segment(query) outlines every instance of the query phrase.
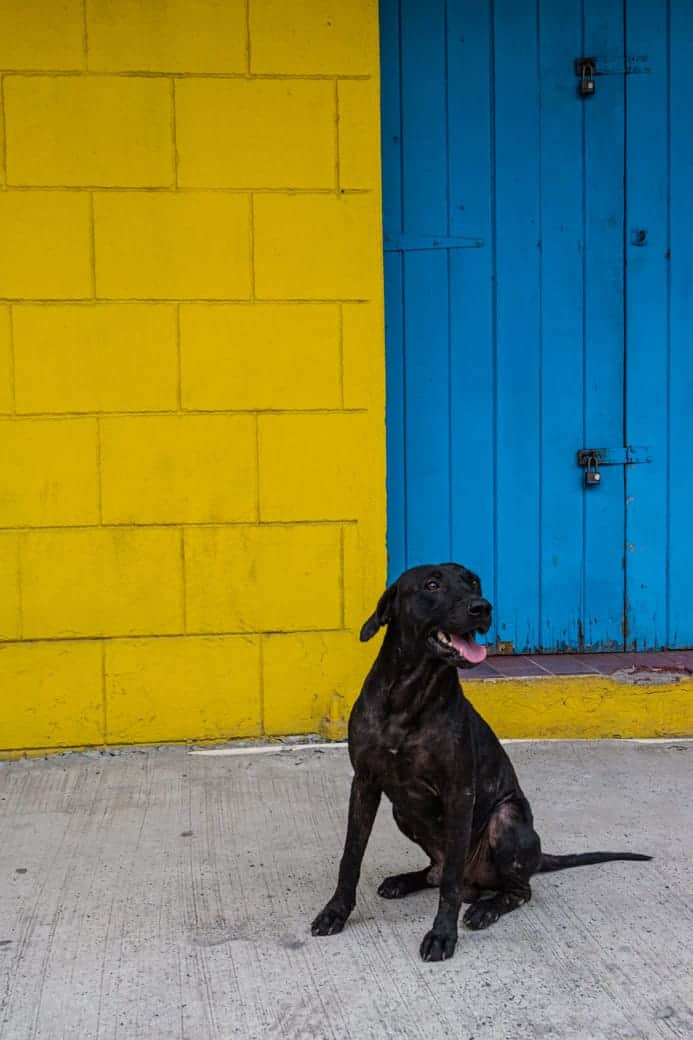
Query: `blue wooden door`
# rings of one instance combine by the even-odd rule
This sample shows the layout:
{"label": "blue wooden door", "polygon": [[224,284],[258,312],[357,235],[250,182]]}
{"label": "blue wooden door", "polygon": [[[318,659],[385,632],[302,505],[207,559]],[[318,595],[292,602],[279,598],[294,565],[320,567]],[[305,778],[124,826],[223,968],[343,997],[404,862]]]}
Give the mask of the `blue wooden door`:
{"label": "blue wooden door", "polygon": [[[688,518],[693,514],[687,462],[693,451],[693,349],[690,322],[693,149],[687,123],[692,104],[693,17],[685,0],[423,0],[381,0],[383,180],[388,398],[388,541],[391,573],[425,560],[458,559],[478,569],[496,608],[496,627],[489,637],[501,651],[640,649],[693,644],[693,622],[684,602],[692,572]],[[600,485],[588,488],[575,456],[581,447],[605,450]],[[595,94],[587,100],[578,95],[575,58],[596,58]]]}

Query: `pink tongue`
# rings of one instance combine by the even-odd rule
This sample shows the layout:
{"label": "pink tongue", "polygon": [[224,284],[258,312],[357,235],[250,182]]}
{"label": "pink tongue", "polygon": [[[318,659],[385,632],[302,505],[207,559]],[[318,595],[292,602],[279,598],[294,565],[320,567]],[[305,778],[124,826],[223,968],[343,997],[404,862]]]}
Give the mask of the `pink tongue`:
{"label": "pink tongue", "polygon": [[456,636],[451,634],[450,639],[452,644],[459,654],[469,662],[474,664],[478,664],[485,660],[487,653],[486,647],[476,642],[473,635],[469,636]]}

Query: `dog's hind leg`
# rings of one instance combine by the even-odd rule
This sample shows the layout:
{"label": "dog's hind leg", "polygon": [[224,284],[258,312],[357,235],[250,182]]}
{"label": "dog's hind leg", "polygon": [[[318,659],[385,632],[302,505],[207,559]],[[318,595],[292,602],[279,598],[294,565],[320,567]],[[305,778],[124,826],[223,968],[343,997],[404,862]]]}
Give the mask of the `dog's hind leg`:
{"label": "dog's hind leg", "polygon": [[468,928],[476,930],[486,928],[504,914],[516,909],[531,899],[530,877],[536,872],[541,858],[540,841],[522,805],[514,802],[508,802],[499,807],[491,817],[486,834],[496,875],[495,891],[493,895],[476,899],[464,914],[463,922]]}

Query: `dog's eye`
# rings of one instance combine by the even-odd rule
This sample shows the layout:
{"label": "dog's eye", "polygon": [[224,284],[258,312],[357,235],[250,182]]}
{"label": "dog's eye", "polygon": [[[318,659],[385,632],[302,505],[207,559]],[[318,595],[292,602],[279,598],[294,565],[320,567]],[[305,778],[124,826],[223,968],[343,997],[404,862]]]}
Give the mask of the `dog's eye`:
{"label": "dog's eye", "polygon": [[436,591],[440,589],[440,583],[434,579],[429,579],[425,584],[425,589],[429,591]]}

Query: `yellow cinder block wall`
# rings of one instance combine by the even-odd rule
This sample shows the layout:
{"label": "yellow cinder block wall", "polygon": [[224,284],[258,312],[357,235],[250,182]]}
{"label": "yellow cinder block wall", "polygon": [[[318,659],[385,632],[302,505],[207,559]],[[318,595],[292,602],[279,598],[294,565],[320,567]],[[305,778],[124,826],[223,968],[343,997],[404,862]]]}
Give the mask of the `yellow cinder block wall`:
{"label": "yellow cinder block wall", "polygon": [[220,739],[315,731],[337,693],[349,709],[372,651],[360,649],[356,632],[384,586],[385,564],[384,344],[381,263],[377,3],[369,0],[0,0],[0,752],[90,745]]}

